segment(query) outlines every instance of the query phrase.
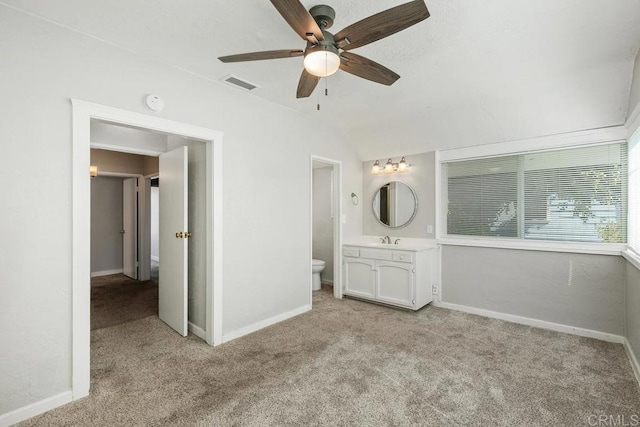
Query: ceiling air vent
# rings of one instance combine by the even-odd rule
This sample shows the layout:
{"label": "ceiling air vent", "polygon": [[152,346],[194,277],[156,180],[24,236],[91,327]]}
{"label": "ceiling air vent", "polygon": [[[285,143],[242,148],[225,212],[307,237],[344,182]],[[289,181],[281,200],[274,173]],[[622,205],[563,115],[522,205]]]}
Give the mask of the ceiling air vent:
{"label": "ceiling air vent", "polygon": [[253,90],[260,87],[256,85],[232,75],[228,75],[222,79],[222,81],[232,86],[240,88],[244,90],[249,91]]}

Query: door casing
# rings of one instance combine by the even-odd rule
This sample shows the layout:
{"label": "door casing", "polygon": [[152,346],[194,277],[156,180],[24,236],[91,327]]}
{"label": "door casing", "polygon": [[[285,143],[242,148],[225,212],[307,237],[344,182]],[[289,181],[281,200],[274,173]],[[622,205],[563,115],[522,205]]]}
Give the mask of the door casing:
{"label": "door casing", "polygon": [[[90,128],[91,120],[100,120],[115,124],[130,126],[201,140],[206,143],[207,194],[206,215],[207,231],[206,242],[207,252],[212,256],[207,256],[206,277],[206,341],[212,345],[222,344],[222,278],[223,246],[222,208],[223,204],[222,167],[222,132],[156,117],[75,99],[71,99],[73,120],[72,135],[72,296],[72,394],[74,400],[87,396],[90,388],[90,178],[89,174],[91,141]],[[140,149],[137,154],[151,154],[146,150]]]}

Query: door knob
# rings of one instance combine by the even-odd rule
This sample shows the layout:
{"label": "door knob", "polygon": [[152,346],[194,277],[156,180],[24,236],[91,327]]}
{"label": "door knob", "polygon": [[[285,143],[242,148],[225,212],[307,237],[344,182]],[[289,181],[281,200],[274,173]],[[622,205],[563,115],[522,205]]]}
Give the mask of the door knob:
{"label": "door knob", "polygon": [[125,230],[123,229],[121,229],[120,232],[120,234],[125,234]]}
{"label": "door knob", "polygon": [[185,238],[190,238],[192,237],[192,233],[190,232],[185,232]]}
{"label": "door knob", "polygon": [[175,234],[176,238],[183,238],[183,232],[178,232]]}

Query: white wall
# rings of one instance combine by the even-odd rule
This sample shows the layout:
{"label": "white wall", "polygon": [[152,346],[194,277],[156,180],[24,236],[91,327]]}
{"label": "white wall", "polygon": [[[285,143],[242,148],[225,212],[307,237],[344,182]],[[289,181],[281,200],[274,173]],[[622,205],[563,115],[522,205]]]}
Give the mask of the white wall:
{"label": "white wall", "polygon": [[333,251],[334,237],[334,221],[332,209],[332,191],[331,187],[332,179],[332,167],[313,168],[313,258],[325,261],[326,265],[324,270],[320,273],[323,282],[333,283],[333,278],[334,264],[333,259],[334,255]]}
{"label": "white wall", "polygon": [[[343,134],[325,125],[321,111],[308,116],[273,104],[242,91],[139,56],[15,10],[0,6],[0,51],[6,60],[0,61],[1,124],[0,182],[13,184],[3,186],[3,198],[9,202],[0,212],[0,294],[0,334],[2,341],[0,348],[0,415],[70,390],[71,384],[71,302],[72,265],[71,258],[72,212],[71,97],[218,130],[224,132],[224,192],[223,211],[224,246],[223,333],[228,334],[241,328],[305,306],[309,303],[310,251],[310,154],[332,158],[343,161],[344,233],[347,237],[361,234],[362,208],[349,203],[349,193],[361,191],[361,163]],[[143,99],[151,92],[164,98],[166,108],[159,115],[144,108]],[[278,206],[272,209],[272,193],[287,189]],[[20,319],[20,328],[15,328],[15,319]]]}
{"label": "white wall", "polygon": [[636,55],[634,65],[632,81],[631,89],[630,90],[629,105],[627,113],[627,118],[628,120],[633,113],[638,113],[637,108],[640,108],[640,50]]}
{"label": "white wall", "polygon": [[159,259],[159,187],[150,187],[150,246],[151,256],[153,260],[158,261]]}
{"label": "white wall", "polygon": [[91,180],[91,273],[97,273],[123,269],[123,250],[121,230],[123,226],[123,178],[102,177],[98,176]]}
{"label": "white wall", "polygon": [[[435,152],[430,152],[410,155],[406,156],[406,161],[411,165],[409,173],[399,173],[387,175],[371,175],[370,173],[375,160],[371,160],[362,162],[363,188],[360,201],[363,211],[363,234],[367,235],[421,238],[434,238],[436,234],[427,232],[427,225],[435,226]],[[374,196],[380,187],[391,181],[401,181],[413,188],[416,193],[418,201],[418,208],[416,216],[410,224],[403,228],[397,229],[391,229],[384,226],[375,218],[372,205]],[[385,164],[388,158],[379,158],[380,164]],[[395,157],[393,161],[398,162],[401,158]]]}
{"label": "white wall", "polygon": [[136,152],[145,151],[153,155],[167,151],[167,135],[143,130],[125,127],[93,120],[91,123],[91,144],[99,146],[108,146],[112,149],[115,149],[127,152],[131,146],[132,141],[135,141]]}

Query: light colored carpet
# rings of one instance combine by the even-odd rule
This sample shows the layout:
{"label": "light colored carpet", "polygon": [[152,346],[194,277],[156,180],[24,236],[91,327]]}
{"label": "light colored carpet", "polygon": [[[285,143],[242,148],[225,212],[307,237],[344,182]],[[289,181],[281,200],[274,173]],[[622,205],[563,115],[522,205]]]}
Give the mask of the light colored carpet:
{"label": "light colored carpet", "polygon": [[470,425],[497,426],[588,426],[592,415],[620,415],[630,420],[631,415],[640,414],[640,391],[622,346],[432,307],[413,313],[351,300],[335,301],[327,290],[315,292],[313,311],[212,349],[196,337],[181,338],[155,316],[92,332],[92,388],[90,396],[25,422],[24,426],[137,426],[150,425],[211,426],[394,425],[447,426]]}

